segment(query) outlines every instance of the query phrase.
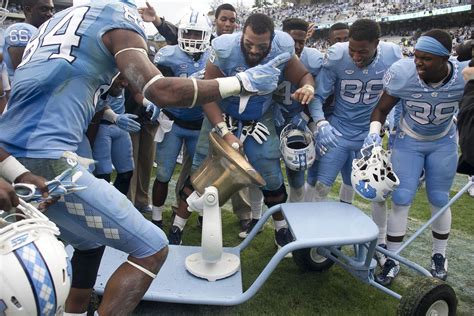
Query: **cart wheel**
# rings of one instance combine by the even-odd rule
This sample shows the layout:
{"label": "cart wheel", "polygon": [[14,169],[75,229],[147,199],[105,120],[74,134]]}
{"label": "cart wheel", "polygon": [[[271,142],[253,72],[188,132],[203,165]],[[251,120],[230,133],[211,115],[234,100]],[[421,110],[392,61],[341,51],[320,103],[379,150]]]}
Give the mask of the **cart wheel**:
{"label": "cart wheel", "polygon": [[300,249],[293,252],[293,259],[296,264],[301,270],[306,271],[314,271],[321,272],[329,269],[334,263],[332,260],[320,255],[317,251],[317,248],[306,248],[304,249]]}
{"label": "cart wheel", "polygon": [[456,315],[457,303],[456,295],[451,286],[440,280],[429,277],[424,277],[419,282],[415,282],[401,300],[398,309],[398,315],[408,315],[412,316],[425,315],[429,315],[452,316]]}

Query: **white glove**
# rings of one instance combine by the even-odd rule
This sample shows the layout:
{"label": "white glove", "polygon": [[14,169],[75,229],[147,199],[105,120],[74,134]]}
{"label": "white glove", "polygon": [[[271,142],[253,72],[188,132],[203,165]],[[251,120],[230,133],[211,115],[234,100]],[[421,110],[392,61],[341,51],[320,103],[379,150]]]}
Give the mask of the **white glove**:
{"label": "white glove", "polygon": [[245,126],[242,130],[241,136],[240,137],[240,141],[243,143],[248,136],[249,136],[253,137],[258,144],[263,144],[264,141],[267,141],[267,136],[271,134],[270,133],[267,127],[263,124],[259,122],[255,122],[257,123],[251,125]]}

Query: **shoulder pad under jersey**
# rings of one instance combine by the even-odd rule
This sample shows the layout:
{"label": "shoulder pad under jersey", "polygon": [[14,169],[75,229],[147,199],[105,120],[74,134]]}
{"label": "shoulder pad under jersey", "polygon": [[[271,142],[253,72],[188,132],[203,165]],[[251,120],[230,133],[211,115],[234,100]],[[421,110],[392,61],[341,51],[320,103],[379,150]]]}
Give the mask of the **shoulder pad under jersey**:
{"label": "shoulder pad under jersey", "polygon": [[36,32],[37,28],[31,24],[21,22],[23,23],[16,23],[12,25],[6,29],[4,34],[5,40],[6,45],[13,47],[25,47],[32,36]]}
{"label": "shoulder pad under jersey", "polygon": [[413,71],[414,67],[413,59],[401,59],[393,64],[386,72],[383,79],[384,88],[388,94],[393,96],[397,96],[399,91],[403,90],[406,85],[411,81],[406,79],[411,75],[417,76],[416,71]]}
{"label": "shoulder pad under jersey", "polygon": [[165,46],[159,50],[155,57],[154,62],[156,64],[163,64],[167,63],[170,57],[172,58],[176,51],[177,45],[167,45],[169,46]]}
{"label": "shoulder pad under jersey", "polygon": [[274,37],[272,41],[272,48],[276,48],[280,50],[281,52],[279,53],[288,52],[293,55],[295,52],[294,45],[295,45],[294,41],[290,35],[288,33],[280,31],[275,31]]}
{"label": "shoulder pad under jersey", "polygon": [[213,51],[213,55],[214,53],[217,58],[225,58],[229,57],[236,44],[236,38],[239,39],[241,35],[240,31],[239,33],[228,34],[224,34],[212,40],[211,44]]}
{"label": "shoulder pad under jersey", "polygon": [[384,57],[385,58],[389,58],[393,60],[393,62],[403,58],[403,56],[401,50],[399,46],[393,43],[387,42],[382,42],[378,45],[381,45],[382,53]]}
{"label": "shoulder pad under jersey", "polygon": [[348,44],[349,43],[346,42],[342,43],[337,43],[331,46],[327,51],[324,57],[323,65],[327,66],[330,65],[337,64],[343,58],[344,54],[345,51],[348,50]]}
{"label": "shoulder pad under jersey", "polygon": [[308,66],[308,70],[312,73],[319,70],[322,66],[324,56],[318,49],[314,48],[305,47],[303,51],[304,55],[304,61],[302,57],[302,61],[303,63],[307,68]]}

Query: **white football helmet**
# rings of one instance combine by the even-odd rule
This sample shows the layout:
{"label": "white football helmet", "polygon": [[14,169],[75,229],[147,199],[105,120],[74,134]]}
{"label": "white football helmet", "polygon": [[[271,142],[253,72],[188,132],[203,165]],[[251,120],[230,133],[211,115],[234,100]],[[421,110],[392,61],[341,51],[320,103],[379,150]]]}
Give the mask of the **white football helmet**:
{"label": "white football helmet", "polygon": [[308,169],[314,163],[316,155],[313,137],[311,131],[307,128],[303,132],[291,124],[287,124],[280,134],[280,150],[286,166],[293,171],[299,171]]}
{"label": "white football helmet", "polygon": [[353,160],[352,167],[351,180],[353,188],[359,195],[365,199],[376,202],[383,202],[399,184],[399,180],[396,174],[393,172],[390,157],[391,152],[385,150],[380,146],[369,146],[368,148],[364,148],[361,150],[362,158]]}
{"label": "white football helmet", "polygon": [[[188,54],[192,54],[204,52],[210,45],[210,41],[212,30],[212,25],[210,20],[206,14],[192,10],[185,15],[180,21],[178,25],[178,44],[181,49]],[[197,33],[194,37],[194,33]]]}
{"label": "white football helmet", "polygon": [[[24,214],[13,214],[0,219],[0,272],[2,283],[0,287],[0,315],[61,315],[64,311],[64,305],[70,289],[71,279],[71,266],[63,245],[54,235],[59,235],[59,231],[55,224],[33,206],[22,201],[19,208]],[[16,222],[6,221],[15,216],[25,218]]]}
{"label": "white football helmet", "polygon": [[0,11],[0,24],[2,24],[5,20],[6,19],[9,12],[7,8],[8,6],[8,0],[0,0],[0,6],[1,4]]}

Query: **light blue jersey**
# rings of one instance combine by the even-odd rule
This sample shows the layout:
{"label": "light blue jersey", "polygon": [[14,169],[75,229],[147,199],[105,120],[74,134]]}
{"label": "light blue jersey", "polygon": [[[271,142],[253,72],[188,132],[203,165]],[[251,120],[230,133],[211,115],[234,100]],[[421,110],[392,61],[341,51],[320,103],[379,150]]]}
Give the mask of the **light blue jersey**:
{"label": "light blue jersey", "polygon": [[[291,84],[292,83],[284,79],[279,85],[275,91],[273,95],[273,100],[284,108],[283,113],[285,118],[294,116],[294,114],[302,111],[304,107],[300,103],[296,101],[291,99],[291,95],[299,88],[295,85]],[[313,77],[316,77],[319,73],[322,67],[323,59],[323,55],[318,49],[312,48],[304,47],[301,54],[300,60],[307,70],[311,73]]]}
{"label": "light blue jersey", "polygon": [[22,62],[16,70],[8,109],[0,119],[0,145],[16,157],[47,158],[58,159],[66,150],[75,152],[93,115],[100,95],[107,91],[118,71],[115,60],[102,41],[102,35],[113,29],[128,29],[136,32],[146,39],[142,21],[137,10],[123,3],[102,0],[96,1],[90,6],[86,5],[73,7],[60,12],[40,27],[26,47]]}
{"label": "light blue jersey", "polygon": [[[237,73],[242,72],[249,68],[242,53],[241,42],[242,33],[227,34],[219,36],[212,41],[212,46],[214,53],[209,57],[210,62],[217,66],[226,77],[234,76]],[[272,93],[265,95],[259,95],[251,96],[246,105],[243,111],[239,114],[240,96],[235,96],[229,97],[218,102],[221,109],[235,119],[242,120],[256,120],[262,117],[264,113],[268,110],[272,102]],[[259,64],[264,64],[283,52],[288,52],[294,56],[294,42],[290,35],[280,31],[276,31],[271,44],[271,49],[267,56]],[[282,72],[286,66],[286,62],[278,67]]]}
{"label": "light blue jersey", "polygon": [[453,116],[457,112],[459,103],[462,97],[465,83],[461,73],[463,69],[467,66],[468,62],[459,62],[455,59],[450,59],[451,71],[451,76],[448,82],[439,87],[435,88],[428,85],[418,76],[415,64],[412,59],[403,59],[392,65],[384,78],[384,88],[388,94],[401,99],[402,105],[401,121],[399,125],[401,130],[412,137],[421,140],[433,140],[438,139],[447,134],[453,124]]}
{"label": "light blue jersey", "polygon": [[322,104],[331,94],[335,94],[334,111],[329,120],[332,125],[342,134],[344,138],[354,140],[362,140],[366,137],[369,127],[371,114],[380,97],[383,87],[383,76],[387,69],[395,62],[402,58],[400,49],[397,45],[390,43],[380,42],[378,46],[376,55],[373,61],[365,68],[358,68],[349,55],[348,43],[337,43],[330,47],[325,58],[323,66],[318,79],[317,96],[316,98],[317,102]]}
{"label": "light blue jersey", "polygon": [[21,22],[23,23],[16,23],[8,27],[5,31],[4,35],[5,39],[5,43],[3,49],[4,62],[5,62],[10,80],[12,81],[15,70],[12,63],[9,52],[9,47],[26,47],[29,41],[37,30],[37,28],[31,24]]}
{"label": "light blue jersey", "polygon": [[[190,77],[194,76],[199,77],[202,72],[205,68],[210,52],[209,50],[201,54],[200,58],[196,62],[192,56],[186,53],[176,45],[162,47],[155,58],[155,64],[169,68],[173,73],[175,77]],[[168,108],[165,110],[176,118],[185,121],[193,121],[200,120],[204,117],[201,105],[197,105],[192,108],[177,109],[179,108]]]}

